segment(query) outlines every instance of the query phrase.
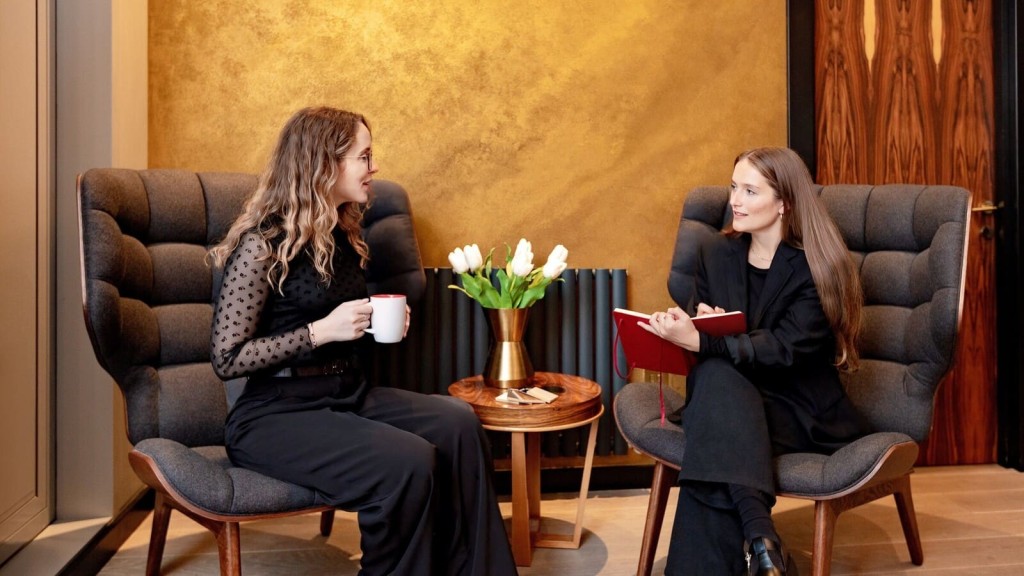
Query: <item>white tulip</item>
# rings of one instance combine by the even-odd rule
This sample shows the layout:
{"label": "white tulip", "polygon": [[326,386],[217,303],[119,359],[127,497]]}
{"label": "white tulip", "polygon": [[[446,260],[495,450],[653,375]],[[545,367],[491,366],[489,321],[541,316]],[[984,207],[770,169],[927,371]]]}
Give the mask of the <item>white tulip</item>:
{"label": "white tulip", "polygon": [[568,250],[562,245],[560,244],[555,246],[555,247],[549,255],[547,261],[548,264],[555,262],[566,262],[568,255]]}
{"label": "white tulip", "polygon": [[480,269],[483,265],[483,258],[478,245],[474,244],[472,245],[468,245],[463,248],[463,251],[469,270],[474,273]]}
{"label": "white tulip", "polygon": [[530,274],[534,267],[531,261],[523,259],[518,261],[514,259],[512,265],[513,274],[517,276],[524,277]]}
{"label": "white tulip", "polygon": [[449,253],[448,258],[449,262],[450,262],[455,273],[460,274],[467,272],[469,269],[469,265],[465,254],[461,248],[456,248],[453,252]]}
{"label": "white tulip", "polygon": [[545,278],[551,279],[557,277],[565,270],[567,266],[566,262],[568,254],[568,250],[564,246],[559,244],[552,251],[549,255],[547,261],[543,267],[542,273]]}
{"label": "white tulip", "polygon": [[510,265],[511,270],[514,275],[525,277],[534,269],[532,247],[530,243],[524,239],[521,239],[517,246]]}
{"label": "white tulip", "polygon": [[553,261],[549,260],[543,267],[542,272],[543,276],[548,279],[552,279],[560,276],[567,266],[566,262]]}
{"label": "white tulip", "polygon": [[531,243],[524,239],[521,239],[517,245],[513,258],[513,260],[521,260],[525,259],[532,264],[533,255]]}

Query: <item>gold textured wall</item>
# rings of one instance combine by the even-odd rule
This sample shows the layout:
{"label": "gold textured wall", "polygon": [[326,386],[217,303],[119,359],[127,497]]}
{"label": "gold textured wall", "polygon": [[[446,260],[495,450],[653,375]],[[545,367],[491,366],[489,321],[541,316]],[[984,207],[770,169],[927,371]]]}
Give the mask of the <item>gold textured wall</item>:
{"label": "gold textured wall", "polygon": [[150,166],[204,170],[260,171],[282,122],[302,105],[325,104],[358,111],[370,118],[381,178],[397,181],[410,191],[425,266],[447,266],[446,254],[456,245],[477,243],[484,249],[529,238],[540,261],[557,242],[570,249],[570,266],[628,268],[631,307],[647,310],[669,306],[666,282],[682,198],[695,184],[728,184],[735,153],[754,145],[786,144],[786,29],[784,0],[719,2],[658,0],[543,2],[376,0],[372,2],[338,1],[159,0],[150,2]]}

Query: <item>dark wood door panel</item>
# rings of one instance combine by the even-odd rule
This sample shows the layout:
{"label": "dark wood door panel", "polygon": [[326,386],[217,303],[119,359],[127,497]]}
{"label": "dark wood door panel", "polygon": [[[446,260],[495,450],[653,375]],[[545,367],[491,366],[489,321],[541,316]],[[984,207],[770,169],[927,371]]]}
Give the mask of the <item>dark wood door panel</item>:
{"label": "dark wood door panel", "polygon": [[[975,207],[994,200],[994,143],[995,135],[992,0],[913,0],[874,2],[868,12],[864,0],[842,2],[818,0],[815,5],[815,82],[817,179],[821,184],[844,183],[880,184],[897,182],[956,185],[971,190]],[[989,463],[995,461],[997,425],[996,401],[995,218],[989,212],[977,212],[972,219],[967,264],[967,281],[957,359],[950,377],[939,387],[932,435],[922,448],[921,464]],[[941,29],[942,47],[934,49],[933,28]],[[864,38],[875,39],[870,59]]]}

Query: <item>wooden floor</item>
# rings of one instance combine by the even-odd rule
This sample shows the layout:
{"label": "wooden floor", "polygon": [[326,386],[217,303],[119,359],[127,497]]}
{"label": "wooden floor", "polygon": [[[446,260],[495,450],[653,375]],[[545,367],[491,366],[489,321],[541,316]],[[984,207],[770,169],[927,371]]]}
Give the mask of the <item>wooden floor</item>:
{"label": "wooden floor", "polygon": [[[892,498],[884,499],[843,514],[838,521],[832,568],[832,574],[904,574],[920,576],[967,574],[973,576],[1024,575],[1024,474],[993,465],[922,468],[913,475],[912,486],[925,555],[923,567],[911,565]],[[320,574],[353,575],[358,571],[358,533],[354,515],[339,512],[330,538],[319,537],[319,515],[242,524],[242,566],[244,575]],[[522,576],[558,575],[562,576],[626,575],[635,573],[648,492],[644,490],[593,492],[587,502],[581,550],[537,549],[532,567],[519,569]],[[163,562],[163,574],[218,574],[216,547],[212,535],[177,513],[173,517]],[[808,575],[812,531],[812,505],[802,501],[781,499],[773,512],[780,532],[796,558],[801,574]],[[148,520],[136,531],[100,573],[106,576],[143,574],[150,525]],[[545,495],[542,505],[546,531],[568,530],[577,506],[574,495]],[[656,575],[663,572],[675,500],[672,494],[655,566]],[[501,507],[507,521],[511,504],[502,501]]]}

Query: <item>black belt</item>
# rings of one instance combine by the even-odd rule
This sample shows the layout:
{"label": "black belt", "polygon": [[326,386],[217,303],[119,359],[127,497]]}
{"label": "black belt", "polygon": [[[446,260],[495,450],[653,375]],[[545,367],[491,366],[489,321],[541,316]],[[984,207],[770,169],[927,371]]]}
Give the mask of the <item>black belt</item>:
{"label": "black belt", "polygon": [[348,373],[358,368],[358,364],[355,358],[337,358],[321,364],[306,365],[286,367],[274,374],[274,376],[281,377],[308,376],[314,376],[340,374]]}
{"label": "black belt", "polygon": [[261,399],[265,402],[290,399],[313,400],[331,398],[353,402],[357,400],[356,395],[365,382],[355,362],[332,361],[322,364],[286,367],[275,373],[255,376],[248,379],[240,402],[247,397]]}

